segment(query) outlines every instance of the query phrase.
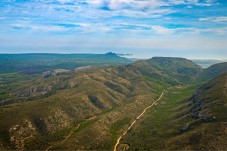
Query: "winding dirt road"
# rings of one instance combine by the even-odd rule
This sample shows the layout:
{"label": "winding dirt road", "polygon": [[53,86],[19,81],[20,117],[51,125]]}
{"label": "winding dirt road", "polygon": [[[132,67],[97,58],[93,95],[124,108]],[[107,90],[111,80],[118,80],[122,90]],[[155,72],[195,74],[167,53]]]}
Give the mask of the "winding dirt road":
{"label": "winding dirt road", "polygon": [[165,89],[161,94],[159,98],[150,105],[144,109],[142,113],[138,116],[137,117],[131,124],[125,132],[118,138],[116,143],[114,147],[114,151],[117,151],[117,147],[119,144],[122,137],[127,134],[127,133],[137,121],[138,120],[144,115],[148,108],[149,109],[150,108],[162,98],[165,92]]}
{"label": "winding dirt road", "polygon": [[80,127],[80,124],[78,124],[78,126],[65,137],[65,139],[58,143],[52,145],[48,147],[45,151],[48,151],[49,150],[56,145],[58,145],[64,142]]}

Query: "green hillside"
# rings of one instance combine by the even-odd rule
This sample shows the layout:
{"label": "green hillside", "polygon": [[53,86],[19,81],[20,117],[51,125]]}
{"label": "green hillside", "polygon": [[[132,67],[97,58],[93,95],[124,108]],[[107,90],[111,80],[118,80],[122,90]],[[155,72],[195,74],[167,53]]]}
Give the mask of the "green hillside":
{"label": "green hillside", "polygon": [[193,82],[202,71],[202,68],[191,61],[184,58],[180,58],[162,57],[154,57],[146,61],[147,64],[153,68],[154,68],[162,73],[161,74],[168,76],[175,80],[180,82],[181,83],[188,83]]}
{"label": "green hillside", "polygon": [[164,98],[144,116],[144,117],[123,139],[120,147],[122,148],[126,145],[129,150],[139,150],[137,149],[146,150],[225,150],[227,146],[226,140],[227,107],[226,105],[227,101],[227,91],[226,87],[227,79],[227,72],[204,85],[196,90],[194,89],[198,86],[173,87],[167,91]]}
{"label": "green hillside", "polygon": [[[173,58],[155,57],[149,60],[139,61],[131,64],[118,66],[87,66],[75,69],[68,70],[59,68],[47,71],[37,74],[27,75],[15,73],[6,73],[1,75],[0,83],[2,87],[0,101],[0,148],[6,149],[27,150],[32,150],[36,149],[41,150],[62,150],[66,149],[71,150],[112,150],[118,138],[129,126],[147,106],[151,105],[160,95],[165,90],[165,94],[158,105],[152,107],[127,135],[122,139],[123,148],[128,147],[132,149],[142,146],[142,150],[148,148],[152,145],[151,149],[160,149],[160,143],[174,137],[182,133],[180,129],[184,128],[189,122],[190,118],[182,118],[180,117],[189,114],[189,110],[188,105],[190,104],[188,100],[193,93],[200,85],[197,81],[197,78],[203,71],[201,67],[186,59],[182,58]],[[116,57],[115,54],[110,53],[106,56]],[[137,127],[140,131],[134,131]],[[151,141],[157,144],[148,143]]]}
{"label": "green hillside", "polygon": [[[97,67],[87,66],[78,68],[75,70],[69,70],[57,69],[46,72],[37,75],[27,76],[19,74],[2,74],[2,81],[3,88],[7,88],[9,90],[1,92],[2,96],[0,101],[0,105],[23,101],[35,100],[49,96],[56,93],[57,90],[67,89],[75,87],[77,83],[82,80],[76,80],[75,78],[89,74],[98,74],[98,76],[103,77],[109,76],[107,81],[107,85],[112,86],[111,81],[113,77],[117,77],[128,78],[131,76],[137,76],[141,78],[140,81],[146,82],[151,80],[158,83],[162,81],[167,84],[176,84],[187,83],[191,82],[200,74],[202,69],[197,65],[186,59],[182,58],[165,58],[155,57],[148,60],[143,61],[139,61],[128,65],[116,67]],[[111,70],[111,72],[107,74],[106,71]],[[10,78],[8,81],[6,77]],[[13,83],[11,79],[15,80]],[[82,81],[85,81],[83,78]]]}

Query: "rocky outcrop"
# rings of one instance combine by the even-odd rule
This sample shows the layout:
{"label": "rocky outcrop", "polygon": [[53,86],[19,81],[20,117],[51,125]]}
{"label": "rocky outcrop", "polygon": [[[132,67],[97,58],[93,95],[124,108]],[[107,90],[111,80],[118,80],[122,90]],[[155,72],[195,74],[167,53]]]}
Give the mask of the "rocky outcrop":
{"label": "rocky outcrop", "polygon": [[25,147],[26,143],[32,140],[33,139],[34,139],[36,133],[36,129],[30,121],[26,120],[23,123],[15,125],[12,125],[9,130],[10,138],[10,143],[16,148],[14,149],[20,150],[20,151],[25,149]]}
{"label": "rocky outcrop", "polygon": [[63,111],[59,109],[55,109],[50,112],[49,116],[41,118],[40,118],[37,120],[36,121],[37,127],[39,127],[39,129],[48,133],[53,133],[57,131],[58,130],[60,130],[69,126],[72,122],[72,118],[71,118]]}
{"label": "rocky outcrop", "polygon": [[39,87],[33,87],[29,89],[24,89],[24,90],[19,93],[21,94],[17,94],[18,96],[23,97],[33,97],[46,94],[52,90],[52,86],[50,85],[51,86]]}
{"label": "rocky outcrop", "polygon": [[94,66],[82,66],[84,67],[79,67],[74,69],[75,72],[77,72],[89,69],[93,67]]}
{"label": "rocky outcrop", "polygon": [[55,69],[55,70],[43,72],[42,77],[43,78],[47,78],[56,76],[69,74],[72,72],[70,70],[62,69]]}
{"label": "rocky outcrop", "polygon": [[126,151],[130,149],[128,148],[131,147],[127,144],[120,144],[118,148],[118,149],[122,151]]}
{"label": "rocky outcrop", "polygon": [[189,129],[189,125],[186,125],[181,127],[180,126],[179,131],[182,133],[188,130]]}

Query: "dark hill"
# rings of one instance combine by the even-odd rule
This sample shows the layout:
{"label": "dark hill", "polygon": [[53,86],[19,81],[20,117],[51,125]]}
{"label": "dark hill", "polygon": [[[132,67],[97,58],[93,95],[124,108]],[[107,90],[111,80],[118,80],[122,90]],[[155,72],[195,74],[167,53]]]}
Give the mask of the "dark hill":
{"label": "dark hill", "polygon": [[118,55],[112,52],[109,52],[105,54],[105,56],[116,57],[120,57]]}
{"label": "dark hill", "polygon": [[221,63],[215,64],[203,70],[203,71],[199,77],[197,78],[200,80],[204,80],[202,81],[209,80],[210,80],[223,73],[227,72],[227,62],[223,62],[225,63]]}
{"label": "dark hill", "polygon": [[186,121],[185,120],[185,125],[181,127],[182,134],[176,137],[171,143],[175,143],[180,140],[185,140],[181,145],[181,149],[185,149],[198,150],[202,149],[205,150],[225,150],[227,147],[227,136],[226,138],[227,133],[226,129],[227,119],[227,73],[217,77],[201,87],[200,87],[188,101],[189,101],[188,107],[183,117]]}

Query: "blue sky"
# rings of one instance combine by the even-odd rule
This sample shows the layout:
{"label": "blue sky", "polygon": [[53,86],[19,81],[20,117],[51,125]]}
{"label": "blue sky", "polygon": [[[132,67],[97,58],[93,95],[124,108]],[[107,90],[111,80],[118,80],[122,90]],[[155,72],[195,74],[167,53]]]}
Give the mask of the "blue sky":
{"label": "blue sky", "polygon": [[16,53],[39,52],[68,53],[104,53],[110,51],[118,53],[134,53],[133,57],[142,58],[149,58],[153,56],[173,56],[191,58],[198,58],[227,59],[227,0],[0,0],[0,53]]}

